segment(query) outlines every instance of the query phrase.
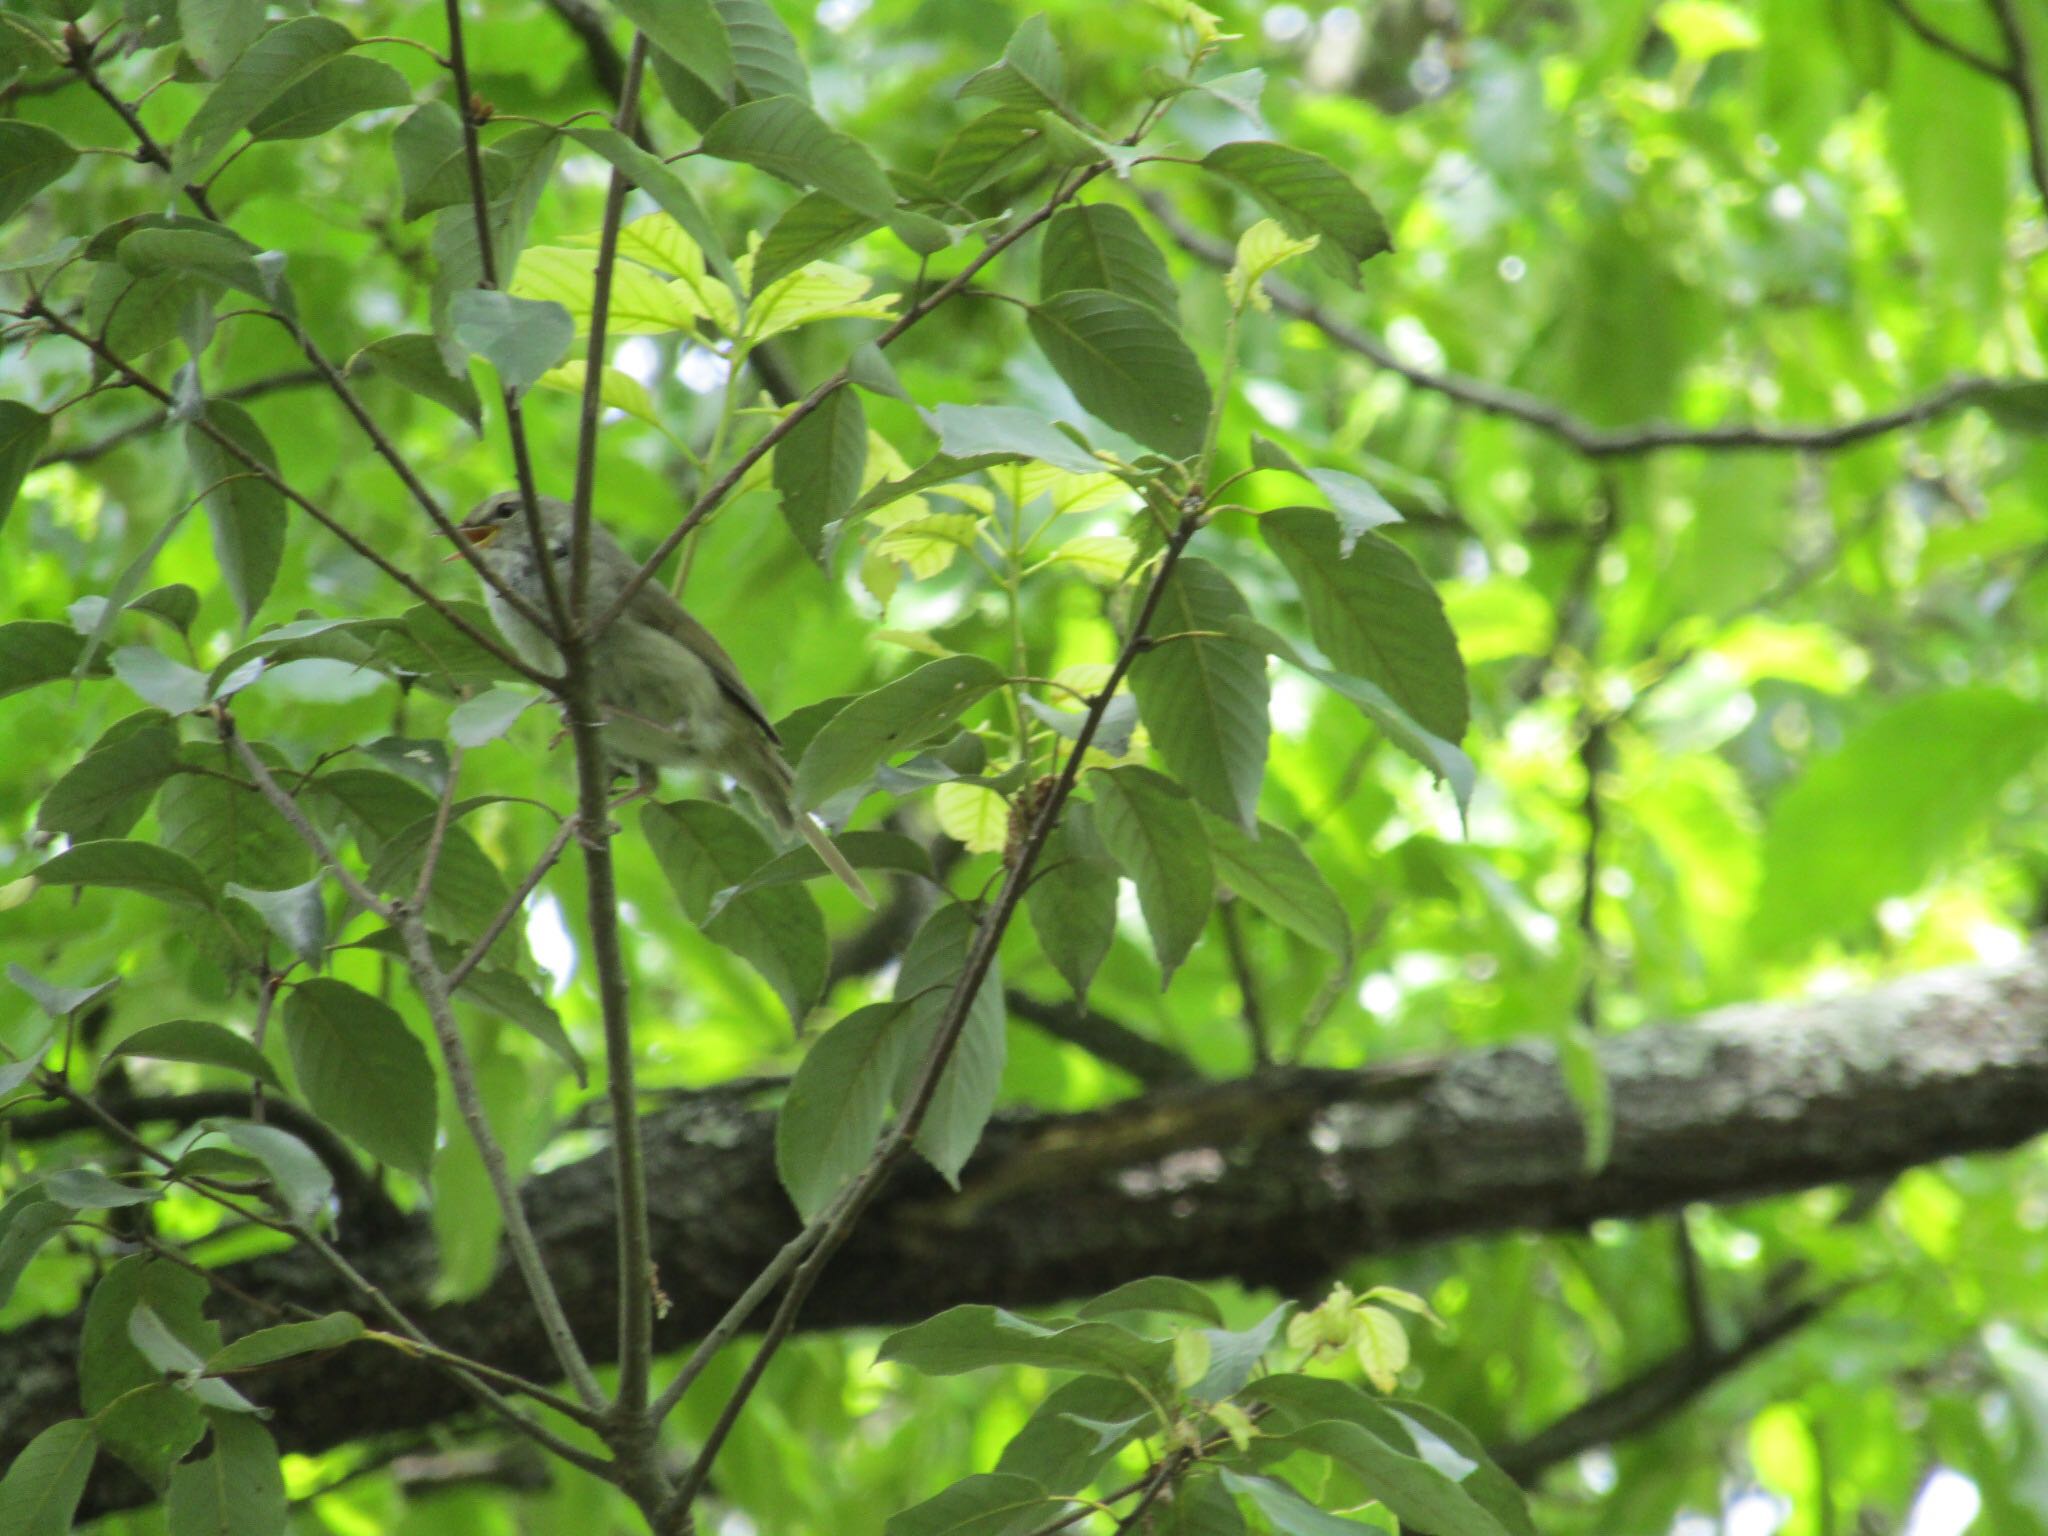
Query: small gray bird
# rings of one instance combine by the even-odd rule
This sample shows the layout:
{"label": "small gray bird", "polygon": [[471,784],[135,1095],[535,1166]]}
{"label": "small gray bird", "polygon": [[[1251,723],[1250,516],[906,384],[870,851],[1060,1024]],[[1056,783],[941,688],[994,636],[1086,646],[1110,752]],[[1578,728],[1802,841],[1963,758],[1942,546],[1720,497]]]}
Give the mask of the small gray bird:
{"label": "small gray bird", "polygon": [[[606,752],[619,764],[632,766],[650,786],[662,765],[701,766],[728,775],[745,788],[779,828],[798,831],[830,870],[870,909],[876,904],[868,888],[812,818],[791,805],[792,776],[772,725],[718,641],[655,581],[638,588],[621,615],[597,638],[591,660]],[[492,573],[535,608],[546,611],[546,591],[518,490],[486,497],[460,527]],[[590,613],[604,613],[614,603],[638,567],[608,531],[592,520],[587,597]],[[516,652],[535,667],[557,672],[562,658],[547,637],[486,583],[485,599],[494,622]],[[538,505],[543,536],[562,593],[569,592],[573,510],[568,502],[541,496]]]}

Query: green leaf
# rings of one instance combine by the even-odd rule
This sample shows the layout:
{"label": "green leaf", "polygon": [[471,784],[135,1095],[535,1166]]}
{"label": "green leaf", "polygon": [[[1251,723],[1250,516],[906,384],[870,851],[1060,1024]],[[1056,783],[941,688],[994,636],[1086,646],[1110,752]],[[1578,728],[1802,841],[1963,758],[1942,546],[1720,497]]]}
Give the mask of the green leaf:
{"label": "green leaf", "polygon": [[411,105],[414,95],[404,76],[391,66],[375,59],[345,54],[326,61],[288,87],[248,122],[249,133],[256,140],[294,140],[320,136],[358,113]]}
{"label": "green leaf", "polygon": [[365,1330],[361,1320],[352,1313],[331,1312],[314,1319],[260,1329],[236,1339],[206,1360],[204,1370],[211,1377],[258,1368],[305,1354],[335,1349],[364,1336]]}
{"label": "green leaf", "polygon": [[457,992],[460,997],[507,1020],[553,1052],[573,1073],[580,1087],[587,1082],[587,1066],[563,1026],[558,1014],[542,999],[530,981],[515,972],[479,965],[466,974]]}
{"label": "green leaf", "polygon": [[744,100],[786,95],[808,101],[812,90],[796,40],[768,0],[714,0],[731,40],[738,91]]}
{"label": "green leaf", "polygon": [[1115,1324],[1098,1321],[1041,1323],[990,1305],[961,1305],[883,1339],[877,1361],[892,1361],[927,1375],[947,1376],[995,1366],[1032,1366],[1162,1385],[1171,1372],[1171,1346],[1163,1341],[1146,1338]]}
{"label": "green leaf", "polygon": [[176,10],[180,31],[187,51],[209,77],[218,79],[262,31],[267,7],[263,0],[177,0]]}
{"label": "green leaf", "polygon": [[1359,1423],[1330,1420],[1301,1426],[1274,1442],[1327,1455],[1360,1479],[1366,1488],[1406,1524],[1444,1536],[1508,1536],[1500,1522],[1456,1482],[1419,1457],[1409,1455]]}
{"label": "green leaf", "polygon": [[171,715],[189,714],[203,706],[207,697],[207,679],[204,674],[174,661],[149,646],[127,646],[114,652],[109,661],[115,675],[146,702]]}
{"label": "green leaf", "polygon": [[1231,579],[1208,561],[1188,557],[1178,563],[1167,582],[1148,633],[1152,645],[1134,660],[1128,675],[1144,723],[1164,764],[1202,805],[1249,828],[1255,824],[1267,753],[1269,691],[1262,652],[1232,637],[1210,638],[1207,633],[1227,631],[1230,621],[1249,612]]}
{"label": "green leaf", "polygon": [[[402,197],[401,218],[408,223],[435,209],[469,203],[471,192],[461,120],[453,108],[439,101],[428,101],[405,118],[392,133],[392,146],[399,173]],[[513,170],[512,162],[485,147],[480,156],[487,197],[502,197]]]}
{"label": "green leaf", "polygon": [[1205,1372],[1189,1389],[1190,1395],[1203,1402],[1219,1402],[1232,1397],[1245,1385],[1274,1342],[1294,1305],[1284,1301],[1251,1327],[1240,1331],[1219,1328],[1201,1330],[1199,1336],[1206,1341],[1208,1362]]}
{"label": "green leaf", "polygon": [[92,751],[51,788],[38,809],[36,825],[41,831],[64,834],[76,842],[122,837],[138,822],[161,784],[177,770],[177,736],[168,725],[149,725]]}
{"label": "green leaf", "polygon": [[1034,878],[1024,897],[1028,916],[1047,958],[1072,989],[1077,1000],[1085,1002],[1092,980],[1114,941],[1119,874],[1093,830],[1092,806],[1073,800],[1047,840]]}
{"label": "green leaf", "polygon": [[1114,293],[1151,307],[1174,323],[1179,313],[1178,291],[1167,269],[1164,256],[1132,214],[1115,204],[1095,203],[1064,208],[1048,223],[1039,256],[1040,294],[1043,299],[1070,290],[1100,290]]}
{"label": "green leaf", "polygon": [[1339,553],[1348,558],[1359,536],[1387,523],[1401,520],[1401,515],[1367,480],[1341,471],[1303,467],[1287,450],[1255,434],[1251,440],[1251,455],[1255,467],[1280,470],[1306,480],[1322,490],[1338,520],[1342,533]]}
{"label": "green leaf", "polygon": [[82,1419],[61,1421],[42,1431],[19,1453],[0,1482],[0,1536],[66,1536],[73,1528],[73,1519],[99,1448],[91,1423]]}
{"label": "green leaf", "polygon": [[1352,941],[1349,920],[1338,896],[1292,834],[1266,821],[1258,822],[1255,836],[1218,817],[1206,822],[1218,879],[1270,918],[1335,956],[1348,956]]}
{"label": "green leaf", "polygon": [[449,717],[449,735],[455,744],[466,749],[475,749],[501,737],[525,710],[537,701],[538,695],[526,690],[501,686],[495,686],[459,704]]}
{"label": "green leaf", "polygon": [[126,1317],[127,1337],[144,1359],[160,1373],[185,1378],[180,1382],[203,1404],[239,1414],[255,1414],[256,1406],[231,1386],[221,1382],[197,1380],[204,1359],[185,1336],[189,1329],[182,1331],[160,1315],[146,1302],[139,1302]]}
{"label": "green leaf", "polygon": [[1030,410],[1014,407],[943,404],[931,416],[946,456],[964,463],[1008,462],[1017,458],[1033,459],[1076,474],[1101,474],[1106,465],[1048,419]]}
{"label": "green leaf", "polygon": [[1994,813],[2000,794],[2048,746],[2048,709],[1999,689],[1978,687],[1925,694],[1891,707],[1854,730],[1837,750],[1816,759],[1772,805],[1763,848],[1764,878],[1751,924],[1755,943],[1775,955],[1793,955],[1815,940],[1865,926],[1882,900],[1918,891]]}
{"label": "green leaf", "polygon": [[274,1067],[248,1040],[217,1023],[193,1019],[180,1019],[146,1027],[124,1038],[109,1053],[110,1057],[133,1056],[217,1066],[258,1080],[282,1092],[285,1088]]}
{"label": "green leaf", "polygon": [[690,74],[704,91],[730,102],[736,83],[732,42],[725,21],[709,0],[615,0],[617,7],[661,53]]}
{"label": "green leaf", "polygon": [[322,875],[318,875],[299,885],[277,889],[252,888],[232,881],[224,883],[224,894],[248,905],[261,917],[266,927],[303,963],[314,970],[320,967],[326,947],[326,911],[321,897]]}
{"label": "green leaf", "polygon": [[1321,236],[1314,258],[1334,275],[1357,284],[1359,264],[1392,248],[1385,223],[1372,201],[1335,166],[1314,153],[1265,141],[1240,141],[1220,145],[1201,160],[1204,167],[1250,196],[1296,237]]}
{"label": "green leaf", "polygon": [[1034,1513],[1050,1517],[1060,1512],[1060,1502],[1049,1500],[1045,1490],[1033,1480],[1009,1473],[978,1473],[967,1476],[926,1501],[890,1516],[883,1526],[884,1536],[1001,1536],[1015,1529],[1019,1516]]}
{"label": "green leaf", "polygon": [[844,246],[880,227],[877,220],[822,192],[808,192],[783,212],[768,230],[753,258],[751,290],[757,295],[773,283],[812,262],[828,258]]}
{"label": "green leaf", "polygon": [[0,1206],[0,1306],[6,1305],[27,1266],[49,1239],[72,1219],[69,1209],[51,1199],[41,1183],[34,1183],[20,1190]]}
{"label": "green leaf", "polygon": [[247,1122],[217,1122],[211,1126],[263,1164],[283,1205],[301,1220],[309,1219],[326,1207],[333,1197],[333,1175],[310,1148],[295,1136],[271,1126]]}
{"label": "green leaf", "polygon": [[[574,126],[565,129],[567,136],[604,157],[650,197],[694,241],[712,271],[736,295],[741,288],[739,277],[710,219],[691,189],[668,166],[610,127]],[[756,292],[763,285],[759,280],[759,259],[757,255]]]}
{"label": "green leaf", "polygon": [[299,983],[287,993],[281,1012],[296,1079],[313,1110],[365,1150],[424,1181],[432,1159],[436,1120],[436,1082],[425,1049],[390,1006],[340,981],[316,977]]}
{"label": "green leaf", "polygon": [[72,1210],[99,1210],[120,1208],[149,1203],[161,1198],[161,1191],[120,1182],[90,1169],[74,1168],[50,1172],[42,1179],[42,1187],[52,1201]]}
{"label": "green leaf", "polygon": [[974,74],[957,89],[956,97],[985,97],[1012,106],[1034,109],[1049,108],[1062,115],[1072,115],[1066,101],[1065,62],[1057,42],[1052,38],[1047,17],[1035,14],[1020,25],[1007,44],[1001,61]]}
{"label": "green leaf", "polygon": [[1318,509],[1290,508],[1264,514],[1259,521],[1264,538],[1293,576],[1307,611],[1311,634],[1337,670],[1369,681],[1386,692],[1421,727],[1454,744],[1464,735],[1469,719],[1464,666],[1437,592],[1415,562],[1397,546],[1376,533],[1361,534],[1346,557],[1336,521]]}
{"label": "green leaf", "polygon": [[[917,1150],[956,1188],[960,1170],[971,1155],[995,1106],[1006,1058],[1006,1019],[999,966],[993,960],[968,1007],[966,1019],[941,1075],[914,1143]],[[950,903],[936,910],[912,939],[902,959],[895,984],[896,998],[910,1008],[905,1030],[908,1042],[896,1080],[898,1104],[908,1105],[967,963],[979,925],[976,912],[964,903]]]}
{"label": "green leaf", "polygon": [[194,178],[258,114],[327,60],[354,46],[354,36],[339,23],[315,15],[279,23],[246,48],[211,90],[186,125],[174,148],[172,176],[176,183]]}
{"label": "green leaf", "polygon": [[174,1383],[156,1380],[139,1385],[116,1398],[93,1415],[93,1428],[101,1447],[129,1466],[160,1494],[167,1488],[171,1470],[202,1438],[206,1429],[199,1405]]}
{"label": "green leaf", "polygon": [[[924,845],[902,834],[881,830],[859,830],[842,833],[832,841],[853,868],[884,870],[934,880],[933,866]],[[712,917],[730,901],[752,891],[777,885],[806,882],[828,874],[822,861],[808,845],[798,845],[775,856],[737,886],[719,892],[711,904]]]}
{"label": "green leaf", "polygon": [[1204,927],[1212,904],[1215,881],[1206,834],[1198,812],[1177,785],[1151,769],[1131,766],[1093,772],[1088,779],[1094,798],[1094,823],[1106,848],[1134,882],[1165,984],[1183,961]]}
{"label": "green leaf", "polygon": [[199,1460],[184,1462],[173,1468],[166,1502],[167,1536],[276,1536],[287,1528],[288,1505],[276,1448],[267,1430],[251,1415],[209,1412],[213,1439],[211,1454]]}
{"label": "green leaf", "polygon": [[[4,525],[18,497],[22,485],[48,442],[51,429],[50,418],[19,402],[0,401],[0,528]],[[16,125],[0,123],[0,129]],[[0,157],[4,157],[4,145],[0,145]]]}
{"label": "green leaf", "polygon": [[60,1022],[113,990],[121,982],[118,976],[89,987],[61,987],[48,982],[17,963],[10,963],[7,968],[8,979],[35,1000],[40,1009],[54,1022]]}
{"label": "green leaf", "polygon": [[[86,640],[69,625],[54,622],[23,620],[0,624],[0,697],[31,687],[70,676],[86,649]],[[106,670],[103,665],[97,669],[102,675]]]}
{"label": "green leaf", "polygon": [[705,130],[701,150],[718,158],[750,164],[801,187],[813,189],[878,222],[889,219],[898,201],[884,171],[861,142],[830,127],[808,103],[786,95],[748,102],[721,115]]}
{"label": "green leaf", "polygon": [[773,455],[773,480],[785,519],[799,543],[814,560],[824,559],[833,527],[847,516],[860,494],[867,461],[868,427],[859,392],[844,386],[830,394],[786,436]]}
{"label": "green leaf", "polygon": [[1364,679],[1347,676],[1311,662],[1289,641],[1266,626],[1246,618],[1234,619],[1228,627],[1232,633],[1313,677],[1352,702],[1387,735],[1394,745],[1451,787],[1461,812],[1469,805],[1477,774],[1470,759],[1457,747],[1423,728],[1385,691]]}
{"label": "green leaf", "polygon": [[186,426],[186,447],[199,488],[206,491],[205,501],[216,557],[246,627],[270,592],[282,559],[286,516],[282,495],[276,487],[206,431],[208,425],[274,472],[278,466],[275,452],[252,417],[237,404],[217,399],[206,404],[204,422]]}
{"label": "green leaf", "polygon": [[1191,458],[1199,451],[1210,408],[1210,391],[1198,361],[1177,330],[1155,310],[1123,295],[1094,290],[1060,292],[1031,309],[1028,327],[1039,347],[1085,409],[1149,447],[1177,458]]}
{"label": "green leaf", "polygon": [[[165,785],[158,803],[159,838],[164,847],[189,859],[213,889],[231,880],[266,891],[297,884],[310,874],[312,859],[307,847],[273,807],[254,789],[212,774],[183,773]],[[187,763],[195,767],[219,758],[219,751],[194,744],[185,749]]]}
{"label": "green leaf", "polygon": [[453,296],[448,309],[456,341],[473,353],[484,356],[497,371],[504,386],[518,394],[549,370],[560,363],[575,339],[576,326],[568,310],[558,303],[519,298],[495,290],[471,289]]}
{"label": "green leaf", "polygon": [[189,585],[182,583],[171,583],[149,590],[126,604],[128,611],[145,614],[166,624],[181,634],[187,633],[197,616],[200,604],[198,593]]}
{"label": "green leaf", "polygon": [[1101,1318],[1123,1313],[1166,1313],[1193,1317],[1221,1328],[1225,1320],[1221,1310],[1209,1293],[1191,1282],[1167,1276],[1153,1276],[1124,1283],[1082,1305],[1076,1312],[1081,1319]]}
{"label": "green leaf", "polygon": [[777,1118],[776,1155],[778,1174],[801,1218],[809,1222],[868,1161],[884,1124],[890,1095],[911,1040],[902,1003],[882,1003],[860,1009],[831,1026],[811,1044],[793,1078]]}
{"label": "green leaf", "polygon": [[[1030,1477],[1051,1492],[1068,1492],[1085,1486],[1120,1448],[1152,1420],[1148,1400],[1126,1381],[1085,1375],[1062,1383],[1040,1401],[1028,1420],[1004,1448],[993,1470]],[[1095,1426],[1107,1424],[1129,1431],[1107,1435]]]}
{"label": "green leaf", "polygon": [[775,990],[795,1024],[800,1024],[822,995],[830,959],[823,919],[813,897],[800,885],[789,884],[752,890],[713,909],[718,893],[743,882],[769,860],[773,853],[765,839],[738,811],[711,802],[690,800],[646,805],[641,812],[641,829],[686,915],[709,939],[744,959]]}
{"label": "green leaf", "polygon": [[954,721],[1005,680],[1001,670],[979,656],[963,655],[933,661],[855,701],[832,718],[817,734],[804,751],[796,771],[793,801],[799,809],[811,809],[841,792],[862,786],[889,755],[925,740]]}
{"label": "green leaf", "polygon": [[1041,112],[1032,107],[1002,106],[966,124],[942,145],[932,168],[931,181],[936,192],[956,202],[972,197],[995,183],[1039,164],[1045,153],[1046,130]]}
{"label": "green leaf", "polygon": [[445,407],[480,434],[482,430],[482,405],[474,385],[467,376],[450,373],[432,335],[409,333],[383,338],[360,349],[348,362],[346,373],[374,372],[388,378],[399,386]]}
{"label": "green leaf", "polygon": [[214,904],[214,890],[192,861],[169,849],[146,842],[112,839],[78,844],[39,867],[32,875],[42,885],[65,885],[134,890],[174,905],[210,907]]}
{"label": "green leaf", "polygon": [[78,153],[60,134],[40,125],[17,120],[0,121],[0,224],[12,219],[38,191],[64,175],[78,159]]}
{"label": "green leaf", "polygon": [[1238,1473],[1225,1466],[1218,1472],[1223,1486],[1229,1493],[1248,1499],[1271,1524],[1278,1536],[1355,1536],[1379,1531],[1381,1527],[1332,1515],[1319,1509],[1286,1484],[1276,1479]]}

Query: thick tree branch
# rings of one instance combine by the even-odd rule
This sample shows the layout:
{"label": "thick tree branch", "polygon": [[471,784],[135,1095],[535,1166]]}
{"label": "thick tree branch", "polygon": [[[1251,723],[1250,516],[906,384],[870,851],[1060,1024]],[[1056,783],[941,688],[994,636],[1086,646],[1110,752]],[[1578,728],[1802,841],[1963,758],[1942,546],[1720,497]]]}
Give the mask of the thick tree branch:
{"label": "thick tree branch", "polygon": [[[963,1301],[1048,1306],[1157,1272],[1308,1292],[1351,1261],[1440,1240],[1519,1229],[1553,1229],[1878,1176],[1944,1156],[2010,1147],[2048,1129],[2048,955],[2036,949],[2017,960],[1908,977],[1854,996],[1740,1006],[1684,1024],[1639,1029],[1596,1042],[1613,1093],[1613,1155],[1598,1175],[1583,1169],[1580,1122],[1548,1043],[1532,1042],[1355,1072],[1296,1073],[1163,1090],[1088,1114],[1001,1119],[954,1193],[921,1167],[899,1168],[811,1296],[805,1325],[827,1328],[905,1323]],[[672,1307],[656,1337],[671,1350],[705,1334],[799,1228],[774,1175],[773,1116],[707,1100],[652,1118],[649,1140],[655,1254]],[[468,1398],[434,1374],[351,1350],[280,1373],[264,1384],[285,1447],[309,1451],[439,1421],[467,1410]],[[447,1350],[526,1371],[547,1349],[508,1263],[477,1299],[431,1307],[435,1243],[423,1217],[353,1258]],[[599,1156],[533,1179],[527,1199],[572,1322],[599,1359],[617,1347],[607,1160]],[[75,1406],[76,1317],[31,1322],[0,1343],[0,1462]],[[296,1251],[229,1265],[224,1278],[251,1294],[326,1310],[355,1303],[317,1256]],[[230,1334],[264,1323],[227,1306],[222,1317]],[[90,1494],[94,1510],[116,1507],[113,1484]]]}
{"label": "thick tree branch", "polygon": [[1046,1002],[1014,988],[1006,993],[1006,1005],[1011,1015],[1055,1038],[1078,1047],[1151,1088],[1198,1081],[1203,1075],[1184,1055],[1122,1023],[1067,1003]]}
{"label": "thick tree branch", "polygon": [[[1631,428],[1603,428],[1527,391],[1411,364],[1401,359],[1385,342],[1340,317],[1282,279],[1269,276],[1264,287],[1278,309],[1310,323],[1334,342],[1417,386],[1486,413],[1508,417],[1549,434],[1590,459],[1628,457],[1674,448],[1833,451],[1943,417],[2001,387],[2002,381],[1974,376],[1959,377],[1894,410],[1834,425],[1741,424],[1700,428],[1658,421]],[[1191,226],[1163,196],[1142,193],[1143,204],[1181,247],[1214,267],[1227,270],[1235,260],[1233,247]]]}

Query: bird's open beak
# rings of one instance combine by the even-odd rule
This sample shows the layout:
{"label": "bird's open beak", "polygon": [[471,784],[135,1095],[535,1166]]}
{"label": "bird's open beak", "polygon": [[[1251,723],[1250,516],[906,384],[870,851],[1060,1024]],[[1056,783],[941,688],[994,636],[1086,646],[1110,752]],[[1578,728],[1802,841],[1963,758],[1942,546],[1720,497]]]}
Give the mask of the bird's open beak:
{"label": "bird's open beak", "polygon": [[[454,531],[476,548],[481,549],[494,539],[500,531],[500,526],[493,524],[461,525]],[[462,559],[462,552],[458,550],[443,558],[443,564]]]}

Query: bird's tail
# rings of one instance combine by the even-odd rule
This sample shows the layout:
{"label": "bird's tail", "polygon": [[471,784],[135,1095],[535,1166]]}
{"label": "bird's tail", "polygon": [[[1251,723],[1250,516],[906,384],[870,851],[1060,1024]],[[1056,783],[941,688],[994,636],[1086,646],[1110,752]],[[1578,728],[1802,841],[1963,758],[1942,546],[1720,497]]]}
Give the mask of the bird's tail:
{"label": "bird's tail", "polygon": [[791,801],[791,774],[787,765],[769,742],[759,756],[743,763],[732,763],[733,774],[780,827],[797,831],[834,876],[869,910],[876,910],[877,902],[869,888],[810,814],[796,809]]}

